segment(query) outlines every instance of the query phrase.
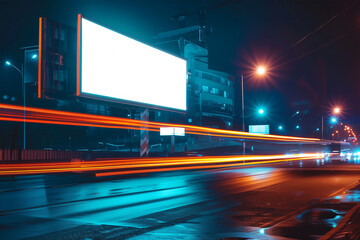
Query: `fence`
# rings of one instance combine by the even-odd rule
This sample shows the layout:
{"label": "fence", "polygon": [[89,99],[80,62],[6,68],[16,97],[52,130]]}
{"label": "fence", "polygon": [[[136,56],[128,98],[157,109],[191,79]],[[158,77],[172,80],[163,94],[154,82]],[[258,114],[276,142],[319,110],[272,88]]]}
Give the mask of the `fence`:
{"label": "fence", "polygon": [[28,149],[24,150],[20,149],[0,149],[0,162],[11,161],[69,161],[74,158],[87,159],[88,155],[88,152],[70,151],[66,151],[44,150],[40,150]]}

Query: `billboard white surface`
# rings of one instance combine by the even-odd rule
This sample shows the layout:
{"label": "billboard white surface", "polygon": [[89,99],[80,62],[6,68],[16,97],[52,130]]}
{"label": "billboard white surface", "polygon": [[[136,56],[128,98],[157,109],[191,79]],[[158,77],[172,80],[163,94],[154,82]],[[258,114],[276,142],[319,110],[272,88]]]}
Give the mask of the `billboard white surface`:
{"label": "billboard white surface", "polygon": [[180,110],[186,110],[187,66],[186,60],[174,56],[144,44],[104,27],[82,18],[81,23],[81,75],[80,92],[83,94],[89,94],[141,103]]}
{"label": "billboard white surface", "polygon": [[249,133],[264,134],[269,134],[269,125],[249,125]]}

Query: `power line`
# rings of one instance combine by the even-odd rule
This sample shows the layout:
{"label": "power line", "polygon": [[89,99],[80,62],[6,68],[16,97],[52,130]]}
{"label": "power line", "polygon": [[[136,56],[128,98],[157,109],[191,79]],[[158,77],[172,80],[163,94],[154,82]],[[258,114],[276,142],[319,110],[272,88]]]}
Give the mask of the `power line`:
{"label": "power line", "polygon": [[275,68],[288,64],[297,60],[308,55],[309,55],[314,52],[340,39],[354,31],[360,28],[360,25],[358,25],[348,31],[325,43],[322,45],[307,52],[297,57],[280,64],[274,67]]}
{"label": "power line", "polygon": [[334,20],[334,19],[343,14],[352,7],[360,1],[358,0],[356,0],[350,4],[349,5],[349,6],[344,9],[344,10],[337,14],[332,17],[318,27],[317,28],[300,39],[293,44],[292,44],[290,48],[291,48],[299,44],[308,38],[308,37],[317,32],[323,28],[328,24]]}

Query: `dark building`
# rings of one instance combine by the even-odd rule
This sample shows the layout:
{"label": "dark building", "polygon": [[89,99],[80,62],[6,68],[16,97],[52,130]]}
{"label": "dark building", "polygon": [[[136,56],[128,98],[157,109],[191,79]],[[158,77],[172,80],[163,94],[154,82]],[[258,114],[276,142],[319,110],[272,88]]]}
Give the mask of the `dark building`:
{"label": "dark building", "polygon": [[[26,106],[31,106],[59,110],[135,119],[139,119],[140,107],[122,102],[93,99],[76,96],[76,29],[47,18],[40,18],[39,25],[39,46],[24,48],[24,77],[26,92]],[[175,42],[180,44],[177,52],[163,46],[162,49],[176,55],[186,58],[188,62],[188,77],[187,112],[181,113],[158,109],[150,109],[150,121],[189,124],[229,129],[233,127],[234,103],[234,77],[226,73],[212,70],[208,68],[208,53],[206,48],[179,37]],[[26,142],[27,148],[39,148],[77,150],[126,150],[139,151],[139,132],[125,129],[106,129],[90,127],[85,127],[50,125],[26,123]],[[167,143],[169,139],[160,137],[158,132],[150,132],[150,146]],[[39,65],[34,61],[27,61],[34,53],[38,54]],[[17,131],[17,145],[21,146],[21,131]],[[13,135],[14,130],[10,130],[9,135]],[[184,138],[176,142],[185,142]]]}
{"label": "dark building", "polygon": [[189,122],[193,122],[194,124],[218,128],[229,129],[233,129],[234,103],[234,77],[231,75],[223,72],[212,70],[208,68],[208,50],[205,48],[185,40],[184,41],[184,56],[188,61],[188,69],[189,73],[188,82],[188,116]]}

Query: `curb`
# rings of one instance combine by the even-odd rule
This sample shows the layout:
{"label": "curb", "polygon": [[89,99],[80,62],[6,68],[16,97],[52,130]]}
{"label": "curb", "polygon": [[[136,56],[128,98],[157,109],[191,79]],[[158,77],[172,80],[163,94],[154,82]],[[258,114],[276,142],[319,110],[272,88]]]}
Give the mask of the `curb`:
{"label": "curb", "polygon": [[358,204],[349,210],[337,226],[327,233],[320,238],[319,240],[327,240],[334,236],[336,234],[341,231],[341,230],[355,214],[356,214],[360,207],[360,203],[358,203]]}

